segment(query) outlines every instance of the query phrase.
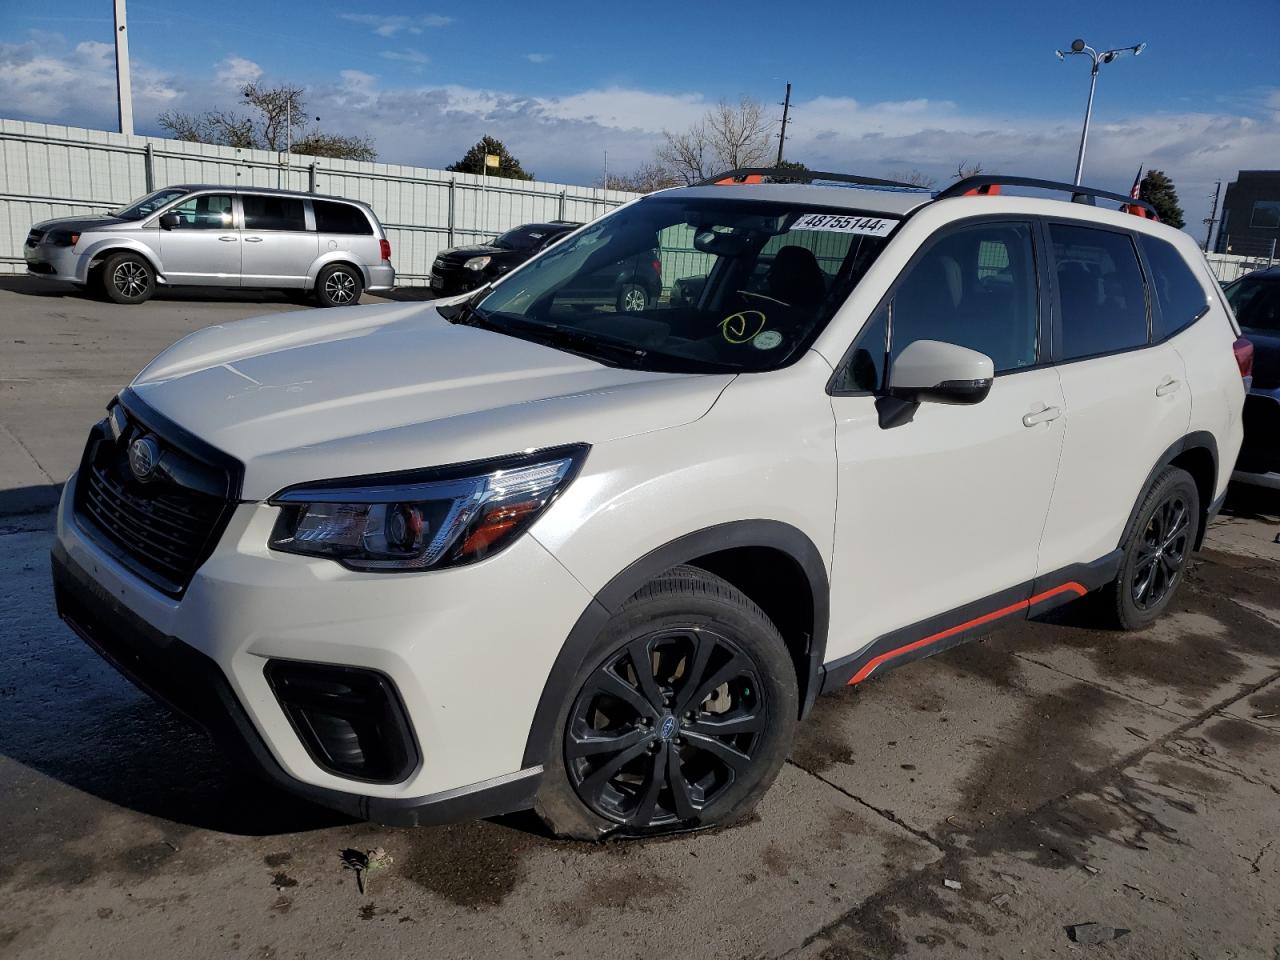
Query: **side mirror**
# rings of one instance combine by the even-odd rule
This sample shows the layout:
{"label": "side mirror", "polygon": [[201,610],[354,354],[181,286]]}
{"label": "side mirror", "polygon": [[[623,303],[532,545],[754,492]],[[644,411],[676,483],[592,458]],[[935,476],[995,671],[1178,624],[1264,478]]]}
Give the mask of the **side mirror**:
{"label": "side mirror", "polygon": [[975,404],[985,399],[991,388],[994,376],[994,364],[990,357],[977,351],[950,343],[931,340],[918,340],[909,344],[893,362],[889,380],[889,396],[912,403],[929,401],[953,404]]}
{"label": "side mirror", "polygon": [[161,215],[159,219],[159,225],[162,229],[171,230],[179,226],[180,220],[179,215],[173,212],[168,212]]}

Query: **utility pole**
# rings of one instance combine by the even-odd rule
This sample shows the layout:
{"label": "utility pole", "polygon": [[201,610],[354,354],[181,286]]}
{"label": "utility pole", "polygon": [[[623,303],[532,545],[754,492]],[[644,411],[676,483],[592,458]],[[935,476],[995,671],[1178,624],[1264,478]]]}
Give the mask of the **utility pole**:
{"label": "utility pole", "polygon": [[1217,221],[1216,216],[1221,188],[1221,180],[1216,181],[1215,192],[1213,196],[1213,203],[1210,215],[1204,222],[1207,226],[1207,230],[1203,249],[1206,254],[1210,251],[1210,244],[1214,226]]}
{"label": "utility pole", "polygon": [[126,15],[126,0],[114,0],[115,53],[118,106],[119,133],[133,135],[134,131]]}
{"label": "utility pole", "polygon": [[781,123],[781,131],[779,137],[779,144],[777,158],[777,166],[781,167],[784,157],[784,149],[789,113],[789,108],[792,86],[790,82],[787,82],[783,106],[784,108]]}

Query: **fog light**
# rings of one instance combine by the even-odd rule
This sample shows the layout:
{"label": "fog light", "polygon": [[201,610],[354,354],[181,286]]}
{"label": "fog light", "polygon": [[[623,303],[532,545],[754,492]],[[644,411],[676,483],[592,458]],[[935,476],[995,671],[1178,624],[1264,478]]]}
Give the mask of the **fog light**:
{"label": "fog light", "polygon": [[297,661],[269,660],[264,673],[289,721],[314,761],[321,767],[340,776],[372,782],[393,783],[406,779],[418,762],[417,749],[407,717],[395,687],[387,677],[373,670]]}

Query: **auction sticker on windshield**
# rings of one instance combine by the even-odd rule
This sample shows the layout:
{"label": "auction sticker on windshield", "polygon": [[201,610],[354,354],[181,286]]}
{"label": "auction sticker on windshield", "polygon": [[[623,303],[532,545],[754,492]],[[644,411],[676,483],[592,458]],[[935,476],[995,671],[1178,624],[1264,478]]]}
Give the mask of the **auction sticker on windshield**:
{"label": "auction sticker on windshield", "polygon": [[853,216],[834,214],[811,213],[802,216],[791,226],[790,230],[806,230],[851,233],[879,237],[885,236],[898,224],[898,220],[893,218]]}

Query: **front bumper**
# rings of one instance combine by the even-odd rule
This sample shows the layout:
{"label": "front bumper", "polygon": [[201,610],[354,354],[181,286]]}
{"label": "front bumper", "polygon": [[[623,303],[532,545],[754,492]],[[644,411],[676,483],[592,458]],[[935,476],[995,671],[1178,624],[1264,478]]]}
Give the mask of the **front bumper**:
{"label": "front bumper", "polygon": [[35,247],[24,245],[23,249],[28,275],[40,279],[84,284],[87,282],[89,265],[92,258],[84,254],[77,254],[75,247],[54,245],[43,241]]}
{"label": "front bumper", "polygon": [[[228,751],[292,792],[356,816],[394,824],[432,823],[487,816],[528,806],[541,780],[541,766],[523,766],[526,741],[542,688],[565,637],[591,596],[530,536],[487,561],[457,570],[405,575],[356,574],[330,562],[268,552],[264,544],[277,510],[261,504],[239,504],[221,541],[180,599],[166,596],[135,577],[83,533],[73,511],[75,476],[64,491],[53,561],[60,615],[93,647],[143,688],[201,725]],[[392,680],[402,700],[422,760],[399,784],[369,783],[337,775],[319,765],[300,740],[265,676],[266,665],[277,659],[374,669]]]}

